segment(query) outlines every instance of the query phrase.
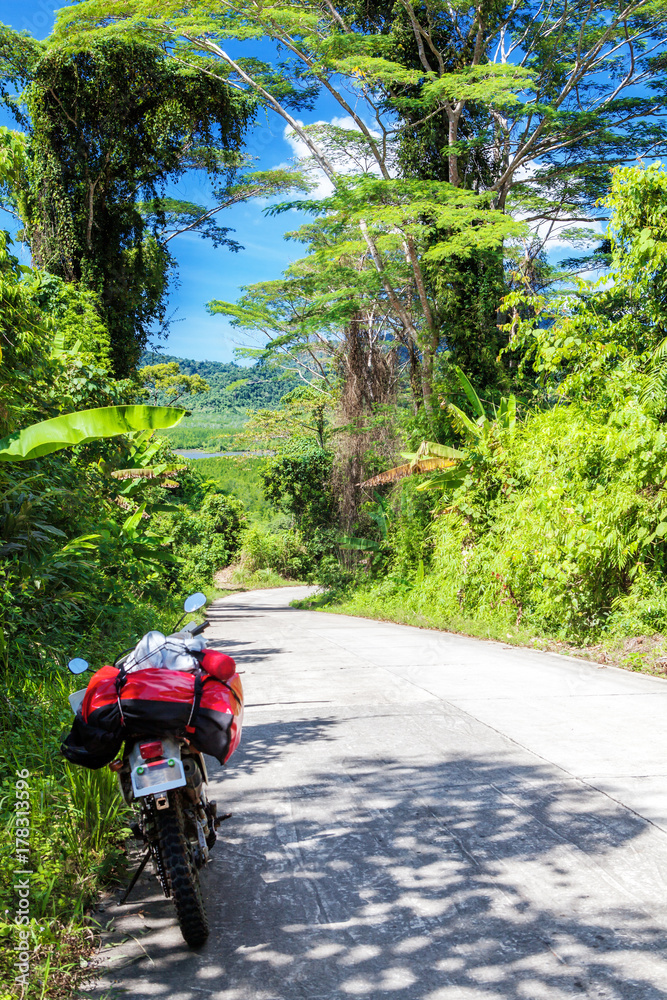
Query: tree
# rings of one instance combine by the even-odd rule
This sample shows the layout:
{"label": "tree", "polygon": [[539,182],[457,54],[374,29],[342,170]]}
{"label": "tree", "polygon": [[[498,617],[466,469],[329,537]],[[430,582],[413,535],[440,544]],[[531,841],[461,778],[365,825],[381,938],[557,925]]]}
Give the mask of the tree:
{"label": "tree", "polygon": [[[12,242],[7,231],[0,231],[0,432],[3,436],[14,429],[20,415],[25,415],[37,402],[34,395],[35,372],[45,361],[49,350],[47,325],[18,258],[11,252]],[[21,183],[27,166],[24,147],[20,137],[9,129],[0,128],[0,191],[10,192]]]}
{"label": "tree", "polygon": [[[158,47],[142,42],[92,40],[89,45],[70,52],[61,47],[46,48],[33,61],[25,97],[31,132],[27,148],[26,186],[16,198],[36,265],[69,282],[79,283],[98,294],[102,316],[109,330],[114,369],[119,376],[133,369],[153,323],[164,318],[166,288],[174,262],[158,230],[176,210],[161,198],[166,182],[190,169],[202,169],[215,178],[233,173],[238,163],[233,151],[238,148],[250,110],[249,101],[233,93],[215,76],[198,74],[166,58]],[[218,242],[239,249],[223,229],[210,233]],[[150,202],[151,210],[142,216],[141,198]]]}
{"label": "tree", "polygon": [[181,371],[178,362],[164,362],[157,364],[144,366],[138,370],[137,375],[152,400],[153,404],[157,404],[159,397],[167,397],[166,405],[171,406],[185,395],[201,393],[210,391],[210,385],[197,374],[189,375]]}
{"label": "tree", "polygon": [[331,488],[332,454],[313,444],[304,444],[270,460],[262,473],[264,495],[277,509],[290,516],[293,525],[307,539],[318,531],[331,529],[335,516],[335,503]]}
{"label": "tree", "polygon": [[17,32],[0,21],[0,100],[8,109],[21,126],[26,127],[28,123],[20,97],[21,93],[31,80],[33,67],[43,51],[43,43],[35,39],[25,32]]}
{"label": "tree", "polygon": [[[647,127],[664,104],[662,8],[634,0],[609,6],[591,2],[543,6],[535,2],[522,4],[468,3],[451,8],[427,1],[417,9],[410,0],[401,0],[400,6],[329,4],[324,7],[301,0],[264,8],[250,0],[215,7],[201,2],[163,4],[158,15],[149,0],[130,0],[120,9],[106,0],[88,0],[60,11],[55,34],[94,29],[113,36],[120,29],[154,38],[179,39],[178,58],[209,71],[210,64],[196,54],[205,53],[224,65],[237,86],[253,93],[294,128],[324,169],[333,174],[336,168],[311,133],[294,120],[278,95],[271,92],[266,65],[250,59],[235,60],[223,47],[225,38],[271,38],[290,54],[282,67],[313,86],[327,90],[359,129],[364,145],[383,176],[389,176],[390,140],[407,130],[390,123],[386,105],[405,109],[419,125],[421,108],[409,91],[417,85],[429,118],[446,122],[449,182],[458,187],[463,179],[458,163],[475,142],[501,170],[491,184],[501,204],[505,202],[518,169],[538,158],[580,145],[591,151],[597,141],[619,150],[620,130],[640,128],[634,144],[653,147],[662,134]],[[361,99],[354,108],[336,74],[357,78]],[[483,111],[485,122],[465,129],[466,116]],[[648,82],[653,74],[651,92],[630,96],[637,86]],[[407,58],[396,57],[408,41]],[[374,121],[375,136],[363,117]],[[539,188],[546,178],[543,172],[534,188]],[[459,134],[473,132],[470,141]]]}
{"label": "tree", "polygon": [[[357,178],[342,178],[330,199],[298,203],[299,207],[318,214],[317,220],[293,234],[299,241],[310,243],[310,255],[289,268],[284,281],[251,286],[238,306],[217,301],[209,305],[210,310],[231,315],[238,326],[265,331],[270,338],[267,352],[276,356],[288,354],[310,378],[330,378],[326,371],[337,352],[344,357],[345,382],[357,378],[367,406],[389,402],[395,375],[383,369],[382,358],[402,347],[404,360],[413,365],[417,357],[421,368],[411,381],[416,405],[423,401],[429,414],[434,411],[433,386],[435,359],[441,345],[441,317],[438,299],[433,297],[423,278],[426,262],[464,258],[472,252],[497,247],[506,238],[520,232],[520,226],[504,213],[491,209],[474,192],[454,192],[448,183],[410,180],[385,180],[363,174]],[[362,364],[355,364],[357,351],[362,350]]]}
{"label": "tree", "polygon": [[250,412],[250,418],[243,428],[242,436],[236,436],[236,443],[246,444],[252,447],[267,447],[281,449],[296,439],[307,441],[309,446],[314,444],[324,451],[332,431],[331,421],[333,400],[329,394],[315,390],[310,386],[300,386],[281,397],[279,409],[261,409]]}
{"label": "tree", "polygon": [[613,170],[610,192],[604,203],[611,215],[608,233],[611,254],[609,272],[596,282],[580,279],[574,287],[549,295],[518,291],[507,296],[507,307],[513,310],[513,320],[508,325],[512,346],[539,374],[545,389],[566,398],[578,398],[611,408],[640,400],[664,411],[667,392],[667,225],[667,173],[661,165],[625,167]]}
{"label": "tree", "polygon": [[[315,4],[302,0],[264,7],[250,0],[217,6],[200,2],[163,4],[158,15],[149,0],[128,0],[120,9],[106,0],[85,0],[60,12],[56,36],[74,31],[168,40],[178,60],[207,73],[215,63],[235,86],[280,116],[306,146],[313,165],[332,182],[339,205],[358,195],[349,228],[357,227],[354,242],[372,263],[395,320],[419,361],[424,403],[432,410],[433,358],[444,347],[462,350],[466,335],[466,294],[472,291],[480,317],[467,359],[478,359],[488,337],[491,358],[503,344],[488,318],[503,291],[499,253],[510,251],[525,274],[534,270],[548,238],[591,219],[609,166],[639,152],[654,152],[665,147],[665,131],[659,117],[665,105],[663,7],[637,1],[606,6],[599,3],[484,3],[444,6],[427,1],[417,8],[408,0],[396,5]],[[350,122],[349,128],[301,124],[276,87],[273,69],[252,59],[233,59],[224,40],[268,37],[285,52],[284,75],[329,94]],[[431,135],[427,178],[410,168],[409,147]],[[414,246],[412,230],[424,217],[432,230],[428,240],[449,246],[445,254]],[[481,221],[484,212],[512,213],[524,221],[524,234],[507,222],[505,232]],[[464,223],[453,222],[454,237],[464,235],[464,252],[455,252],[447,217],[432,221],[444,204]],[[385,245],[403,257],[401,282],[393,281]],[[447,162],[446,178],[437,159],[442,152]],[[470,279],[460,282],[461,259]],[[415,202],[424,208],[421,218],[412,213]],[[401,170],[403,189],[396,187]]]}
{"label": "tree", "polygon": [[224,183],[214,186],[212,193],[215,203],[211,208],[167,197],[156,198],[149,202],[138,203],[137,208],[152,227],[161,244],[165,247],[171,240],[185,232],[197,232],[203,238],[210,239],[215,247],[225,246],[235,252],[244,248],[227,234],[234,230],[220,226],[214,218],[217,214],[235,205],[253,198],[266,198],[297,191],[307,191],[311,188],[306,179],[297,173],[280,168],[266,171],[252,170],[252,159],[240,154],[234,157],[224,157],[229,173]]}

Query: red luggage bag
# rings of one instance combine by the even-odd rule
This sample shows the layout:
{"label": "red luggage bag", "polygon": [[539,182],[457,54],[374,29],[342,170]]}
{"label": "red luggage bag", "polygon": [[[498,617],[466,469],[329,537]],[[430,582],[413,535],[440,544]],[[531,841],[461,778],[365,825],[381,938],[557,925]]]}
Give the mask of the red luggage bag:
{"label": "red luggage bag", "polygon": [[[233,659],[215,650],[205,650],[202,659],[203,670],[195,673],[168,670],[164,668],[148,668],[125,674],[117,667],[105,666],[92,675],[81,708],[77,743],[85,743],[85,734],[112,734],[120,739],[133,736],[159,737],[171,732],[187,737],[195,748],[225,763],[239,744],[243,717],[243,689]],[[101,766],[97,763],[88,763],[92,767]],[[64,750],[69,759],[75,759]]]}

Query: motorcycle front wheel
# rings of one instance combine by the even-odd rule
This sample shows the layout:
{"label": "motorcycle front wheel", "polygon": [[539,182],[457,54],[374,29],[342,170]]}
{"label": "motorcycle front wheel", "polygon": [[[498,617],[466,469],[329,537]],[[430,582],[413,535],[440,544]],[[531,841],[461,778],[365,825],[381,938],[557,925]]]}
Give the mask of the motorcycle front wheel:
{"label": "motorcycle front wheel", "polygon": [[154,815],[160,853],[165,874],[176,909],[177,918],[182,935],[187,944],[194,948],[204,943],[209,933],[208,921],[203,902],[198,871],[194,861],[191,847],[185,834],[183,812],[179,794],[176,792],[169,795],[169,808],[165,810],[155,810]]}

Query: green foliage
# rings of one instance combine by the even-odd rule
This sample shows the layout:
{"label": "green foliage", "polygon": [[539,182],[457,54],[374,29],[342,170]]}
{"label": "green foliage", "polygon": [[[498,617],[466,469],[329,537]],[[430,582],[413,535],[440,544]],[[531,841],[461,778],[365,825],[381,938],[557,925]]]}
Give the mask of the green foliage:
{"label": "green foliage", "polygon": [[330,527],[334,513],[334,500],[331,487],[332,454],[317,447],[308,445],[268,460],[261,475],[266,498],[279,510],[290,517],[293,525],[302,535],[309,536],[321,529]]}
{"label": "green foliage", "polygon": [[[215,77],[194,74],[165,57],[159,47],[145,43],[94,41],[76,49],[51,46],[31,66],[31,81],[25,93],[31,126],[27,188],[21,193],[20,206],[34,260],[47,271],[96,292],[110,338],[114,369],[122,376],[133,369],[153,323],[164,319],[164,298],[173,262],[164,242],[155,235],[167,207],[158,200],[166,181],[193,167],[205,168],[213,176],[227,172],[230,165],[211,148],[215,142],[228,151],[238,147],[250,106]],[[141,198],[154,202],[154,214],[144,218],[140,209]]]}
{"label": "green foliage", "polygon": [[[600,188],[608,162],[626,155],[629,134],[635,149],[655,153],[655,142],[664,142],[664,131],[654,123],[665,103],[663,9],[660,4],[609,9],[597,2],[582,9],[560,2],[545,11],[536,1],[517,6],[458,4],[453,8],[428,1],[418,7],[388,4],[332,6],[317,11],[298,0],[260,9],[242,0],[223,12],[203,0],[157,13],[150,0],[127,0],[120,9],[108,0],[87,0],[59,11],[55,35],[64,41],[77,33],[112,38],[169,37],[178,47],[179,56],[209,72],[212,62],[238,86],[284,117],[331,176],[342,161],[340,144],[326,144],[327,126],[304,126],[288,116],[289,101],[295,99],[290,80],[315,92],[326,89],[357,126],[345,130],[349,158],[368,169],[385,169],[395,152],[387,138],[397,137],[413,149],[403,158],[448,168],[443,180],[507,192],[520,186],[542,216],[560,198],[576,205]],[[229,38],[270,38],[281,50],[280,72],[256,59],[233,60],[224,42]],[[539,166],[516,178],[519,165],[533,161]],[[644,91],[638,84],[650,74],[652,87]],[[571,168],[562,175],[566,156]]]}
{"label": "green foliage", "polygon": [[183,590],[201,589],[202,585],[211,582],[214,573],[230,563],[240,548],[242,530],[246,523],[245,507],[239,499],[219,493],[207,492],[197,511],[188,506],[161,517],[158,521],[159,528],[169,540],[172,549],[179,561],[178,575],[179,583]]}
{"label": "green foliage", "polygon": [[[303,434],[290,439],[276,456],[264,459],[211,459],[198,462],[198,466],[207,462],[225,469],[253,464],[258,478],[252,486],[261,488],[262,502],[242,540],[241,564],[244,574],[272,573],[286,579],[331,583],[341,575],[337,554],[341,540],[336,527],[336,504],[332,486],[332,453],[319,447],[316,435]],[[246,490],[249,484],[246,472],[243,485]],[[289,423],[290,412],[285,416]]]}
{"label": "green foliage", "polygon": [[229,451],[243,451],[242,447],[238,449],[234,441],[245,423],[245,414],[231,414],[231,420],[228,414],[224,421],[215,419],[202,425],[200,415],[195,415],[192,419],[185,418],[183,424],[176,428],[161,433],[162,437],[169,442],[174,449],[194,450],[212,454]]}
{"label": "green foliage", "polygon": [[138,369],[137,378],[141,381],[153,404],[157,404],[160,396],[167,397],[170,407],[183,396],[208,392],[210,388],[209,384],[198,375],[190,375],[181,371],[178,362],[164,362],[159,364],[147,365]]}
{"label": "green foliage", "polygon": [[[296,386],[296,380],[260,363],[248,367],[237,364],[184,359],[155,352],[146,352],[139,361],[142,366],[150,366],[158,364],[177,364],[184,376],[202,379],[211,389],[204,394],[196,394],[188,399],[188,408],[195,414],[219,415],[220,419],[226,420],[238,415],[242,424],[245,409],[256,409],[277,406],[283,396]],[[158,392],[158,402],[165,403],[168,399]],[[178,444],[177,448],[191,446]]]}
{"label": "green foliage", "polygon": [[[65,765],[58,751],[58,737],[71,720],[66,697],[72,685],[64,665],[74,653],[84,654],[97,667],[152,628],[172,629],[184,590],[211,586],[213,573],[231,559],[239,547],[245,516],[241,502],[221,494],[194,472],[179,466],[166,441],[153,437],[153,428],[169,427],[182,418],[184,410],[141,404],[140,381],[112,379],[108,359],[110,339],[97,311],[101,301],[91,289],[21,266],[10,251],[11,240],[0,234],[0,433],[0,602],[0,738],[7,751],[0,759],[0,824],[11,832],[15,770],[30,771],[31,809],[31,934],[33,941],[29,997],[74,995],[93,941],[84,916],[100,887],[122,876],[124,815],[110,772],[88,773]],[[15,963],[4,960],[15,942],[13,870],[17,865],[7,837],[0,849],[1,979],[14,985]],[[21,139],[7,130],[0,135],[0,185],[10,197],[21,191],[27,166]]]}
{"label": "green foliage", "polygon": [[279,408],[250,411],[248,421],[238,439],[238,444],[246,444],[250,447],[266,447],[280,451],[287,449],[296,442],[307,443],[307,447],[314,446],[324,451],[332,434],[333,404],[332,395],[308,385],[302,385],[293,389],[282,397]]}
{"label": "green foliage", "polygon": [[[409,353],[419,371],[411,385],[415,403],[433,409],[433,379],[436,356],[443,343],[443,333],[452,313],[451,301],[443,292],[447,268],[475,254],[497,251],[505,240],[523,234],[523,224],[492,208],[488,197],[452,187],[446,182],[380,178],[361,174],[339,179],[334,193],[326,199],[285,203],[272,209],[273,213],[295,207],[311,212],[317,219],[289,236],[308,244],[309,255],[290,266],[282,280],[249,285],[239,303],[210,302],[209,311],[231,316],[233,325],[249,330],[262,330],[269,340],[265,350],[251,352],[271,365],[284,365],[331,392],[343,353],[349,368],[353,350],[363,332],[376,355],[393,355]],[[438,283],[427,279],[429,266],[438,276]]]}
{"label": "green foliage", "polygon": [[270,520],[275,515],[264,495],[262,474],[267,460],[261,457],[231,457],[193,459],[188,464],[197,476],[214,485],[216,489],[228,496],[233,496],[241,501],[253,522]]}
{"label": "green foliage", "polygon": [[[166,440],[137,432],[99,441],[80,428],[69,454],[24,449],[24,462],[1,464],[0,662],[8,698],[0,713],[8,744],[35,768],[40,793],[39,914],[76,915],[118,861],[115,839],[122,823],[104,778],[83,778],[53,760],[52,706],[64,702],[58,666],[74,648],[94,658],[169,618],[177,592],[209,586],[214,572],[236,559],[254,581],[317,580],[334,593],[353,592],[349,609],[503,634],[544,634],[580,642],[625,632],[667,630],[667,438],[664,430],[667,342],[665,267],[667,184],[661,167],[617,169],[605,207],[613,212],[608,237],[610,272],[599,284],[580,282],[557,291],[542,258],[545,234],[592,215],[610,166],[640,148],[664,148],[666,133],[655,117],[665,103],[663,10],[516,6],[505,9],[433,5],[315,10],[296,0],[261,9],[241,2],[223,14],[200,2],[158,11],[146,0],[85,0],[59,13],[57,48],[0,35],[0,55],[12,81],[26,81],[31,138],[0,132],[0,189],[6,205],[23,215],[35,260],[60,278],[46,279],[19,266],[6,238],[0,247],[1,431],[21,443],[21,428],[81,424],[92,406],[134,407],[142,381],[109,379],[109,353],[117,375],[132,370],[152,321],[162,319],[172,237],[185,228],[237,249],[212,216],[253,193],[308,191],[305,173],[237,174],[238,145],[250,106],[232,96],[237,87],[279,112],[304,146],[333,187],[328,197],[274,205],[271,210],[306,209],[313,219],[294,234],[308,249],[280,280],[249,286],[240,302],[209,304],[242,328],[264,331],[268,342],[254,368],[145,358],[155,402],[211,385],[192,400],[202,434],[253,414],[248,432],[281,449],[272,459],[209,460],[179,468]],[[407,430],[409,469],[430,474],[424,489],[409,477],[387,495],[367,489],[397,478],[386,455],[405,446],[394,429],[380,442],[380,425],[409,394],[414,413],[399,418]],[[195,166],[221,179],[214,210],[165,197],[165,181]],[[268,38],[292,54],[280,71],[253,58],[235,62],[219,44],[231,37]],[[305,106],[324,85],[355,125],[301,124],[287,109]],[[523,52],[526,68],[492,62],[499,38]],[[538,378],[541,409],[522,403],[519,389]],[[75,828],[97,871],[86,871]],[[357,482],[376,472],[360,500]],[[651,90],[636,87],[650,73]]]}
{"label": "green foliage", "polygon": [[250,527],[243,539],[243,562],[250,573],[270,570],[287,579],[304,580],[308,578],[312,569],[312,559],[300,538],[294,532],[270,532],[255,524]]}
{"label": "green foliage", "polygon": [[43,43],[30,36],[27,31],[17,32],[7,25],[0,23],[0,100],[10,111],[22,127],[26,125],[27,121],[22,109],[20,95],[31,79],[33,67],[43,51]]}
{"label": "green foliage", "polygon": [[[33,962],[34,980],[48,997],[53,974],[74,991],[80,955],[87,955],[91,946],[80,930],[84,914],[101,887],[124,877],[122,844],[125,821],[110,773],[67,768],[58,752],[58,735],[70,723],[66,695],[77,682],[69,679],[64,663],[76,652],[98,667],[150,628],[172,629],[184,591],[207,588],[213,576],[238,550],[245,517],[241,502],[213,491],[197,473],[181,473],[168,511],[160,511],[160,487],[146,480],[144,495],[123,499],[126,480],[115,480],[105,471],[137,449],[137,438],[128,446],[116,437],[109,444],[106,459],[90,462],[81,445],[72,456],[62,452],[20,463],[0,465],[0,678],[5,696],[0,701],[0,737],[8,751],[0,763],[0,783],[4,791],[13,788],[15,769],[28,768],[31,774],[33,836],[31,898],[36,946]],[[14,865],[13,854],[0,850],[0,910],[14,912],[10,875]],[[5,826],[11,814],[11,797],[0,798],[0,822]],[[0,936],[13,937],[12,925],[0,923]],[[0,966],[10,980],[16,970]]]}
{"label": "green foliage", "polygon": [[424,510],[414,510],[414,487],[400,486],[395,502],[399,512],[390,536],[391,566],[387,577],[353,599],[351,606],[382,606],[386,615],[400,604],[407,612],[447,627],[458,627],[466,620],[514,630],[520,625],[535,635],[548,635],[588,644],[603,635],[651,633],[667,629],[666,549],[667,503],[662,485],[667,478],[667,438],[659,425],[634,405],[615,413],[608,420],[592,409],[573,405],[531,415],[505,442],[505,447],[475,464],[467,478],[451,483],[441,499],[435,519],[425,519]]}
{"label": "green foliage", "polygon": [[[133,428],[163,426],[181,417],[184,411],[126,403],[138,387],[111,379],[104,366],[95,365],[47,327],[31,326],[41,285],[34,274],[20,272],[10,258],[1,278],[8,293],[0,310],[0,322],[8,323],[0,404],[16,429],[7,450],[22,451],[21,460],[0,462],[0,680],[5,695],[0,700],[0,738],[8,751],[0,760],[0,824],[11,823],[15,770],[29,769],[32,802],[31,899],[33,949],[31,997],[74,993],[93,939],[84,929],[85,912],[102,886],[123,877],[123,813],[110,772],[91,774],[66,766],[58,751],[58,737],[71,718],[65,697],[73,684],[64,666],[73,653],[83,654],[97,667],[152,628],[173,628],[183,591],[209,585],[213,574],[238,548],[244,516],[241,503],[215,494],[196,474],[184,472],[172,483],[161,474],[175,467],[167,444]],[[15,943],[13,884],[14,855],[8,848],[0,850],[0,911],[10,913],[0,924],[2,942]],[[26,427],[30,420],[66,406],[76,410]],[[90,398],[118,400],[118,405],[86,411]],[[0,977],[12,983],[16,968],[1,960]],[[171,485],[172,503],[164,506],[164,487]]]}
{"label": "green foliage", "polygon": [[0,433],[4,435],[13,429],[19,416],[36,409],[40,405],[39,394],[35,390],[35,376],[42,373],[47,361],[48,351],[48,337],[44,322],[28,282],[23,280],[24,270],[10,250],[12,242],[7,233],[0,231],[0,383],[2,390],[0,397]]}
{"label": "green foliage", "polygon": [[107,328],[100,318],[100,304],[98,295],[84,287],[66,283],[57,277],[40,271],[34,293],[35,300],[57,332],[52,354],[69,352],[73,358],[78,358],[89,364],[95,362],[105,370],[109,369],[111,344]]}
{"label": "green foliage", "polygon": [[546,385],[565,398],[594,399],[602,406],[614,408],[632,397],[664,406],[667,378],[664,360],[667,340],[667,226],[665,222],[667,207],[667,173],[659,163],[648,167],[619,168],[612,173],[611,189],[603,204],[612,211],[608,233],[610,248],[610,272],[594,283],[579,279],[573,288],[548,296],[523,291],[510,294],[504,302],[514,313],[508,328],[512,333],[512,347],[524,351],[523,368],[532,367]]}
{"label": "green foliage", "polygon": [[[497,354],[506,344],[499,307],[505,285],[528,284],[535,292],[556,278],[543,258],[549,238],[582,244],[581,223],[596,221],[595,201],[605,191],[610,167],[642,153],[653,156],[667,148],[664,2],[611,9],[597,1],[583,8],[560,1],[546,8],[535,0],[518,5],[421,3],[327,6],[316,10],[301,0],[285,0],[266,9],[241,0],[223,11],[203,0],[157,13],[149,0],[129,0],[120,7],[108,0],[84,0],[59,12],[56,37],[152,39],[169,37],[180,60],[207,73],[215,70],[281,118],[307,151],[306,169],[318,168],[333,185],[333,195],[317,206],[326,213],[307,235],[317,253],[281,281],[257,286],[239,303],[211,303],[212,308],[269,337],[269,356],[291,354],[293,363],[320,376],[342,327],[353,321],[368,326],[370,341],[398,340],[411,356],[413,396],[417,407],[421,393],[431,427],[425,437],[434,438],[433,370],[439,352],[445,348],[483,385],[511,389],[513,358],[500,365]],[[337,101],[349,124],[304,124],[293,115],[296,86],[309,98],[320,91]],[[227,39],[267,39],[281,54],[280,67],[229,54]]]}
{"label": "green foliage", "polygon": [[423,579],[424,568],[429,566],[433,548],[433,539],[431,534],[433,507],[433,498],[417,489],[418,480],[407,478],[393,496],[386,499],[390,505],[391,515],[388,526],[387,540],[390,557],[390,578],[407,584],[421,571]]}

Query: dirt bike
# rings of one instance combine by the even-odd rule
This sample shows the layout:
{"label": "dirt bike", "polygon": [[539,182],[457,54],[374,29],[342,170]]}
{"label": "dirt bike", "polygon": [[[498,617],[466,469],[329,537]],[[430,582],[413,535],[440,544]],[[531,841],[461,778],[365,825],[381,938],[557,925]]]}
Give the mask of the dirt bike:
{"label": "dirt bike", "polygon": [[[62,748],[68,760],[93,768],[106,764],[116,773],[124,802],[138,814],[131,828],[134,835],[147,849],[120,903],[125,902],[150,858],[165,896],[173,899],[180,930],[188,946],[201,946],[210,932],[198,874],[208,861],[219,824],[231,814],[218,816],[216,802],[208,799],[206,789],[208,776],[202,748],[225,763],[239,744],[242,715],[242,688],[232,659],[205,647],[197,637],[211,624],[190,622],[169,637],[149,632],[136,646],[122,652],[111,667],[102,667],[91,679],[87,687],[68,696],[76,721]],[[206,597],[195,593],[184,602],[186,616],[204,606]],[[67,666],[74,675],[88,670],[88,662],[76,656]]]}

